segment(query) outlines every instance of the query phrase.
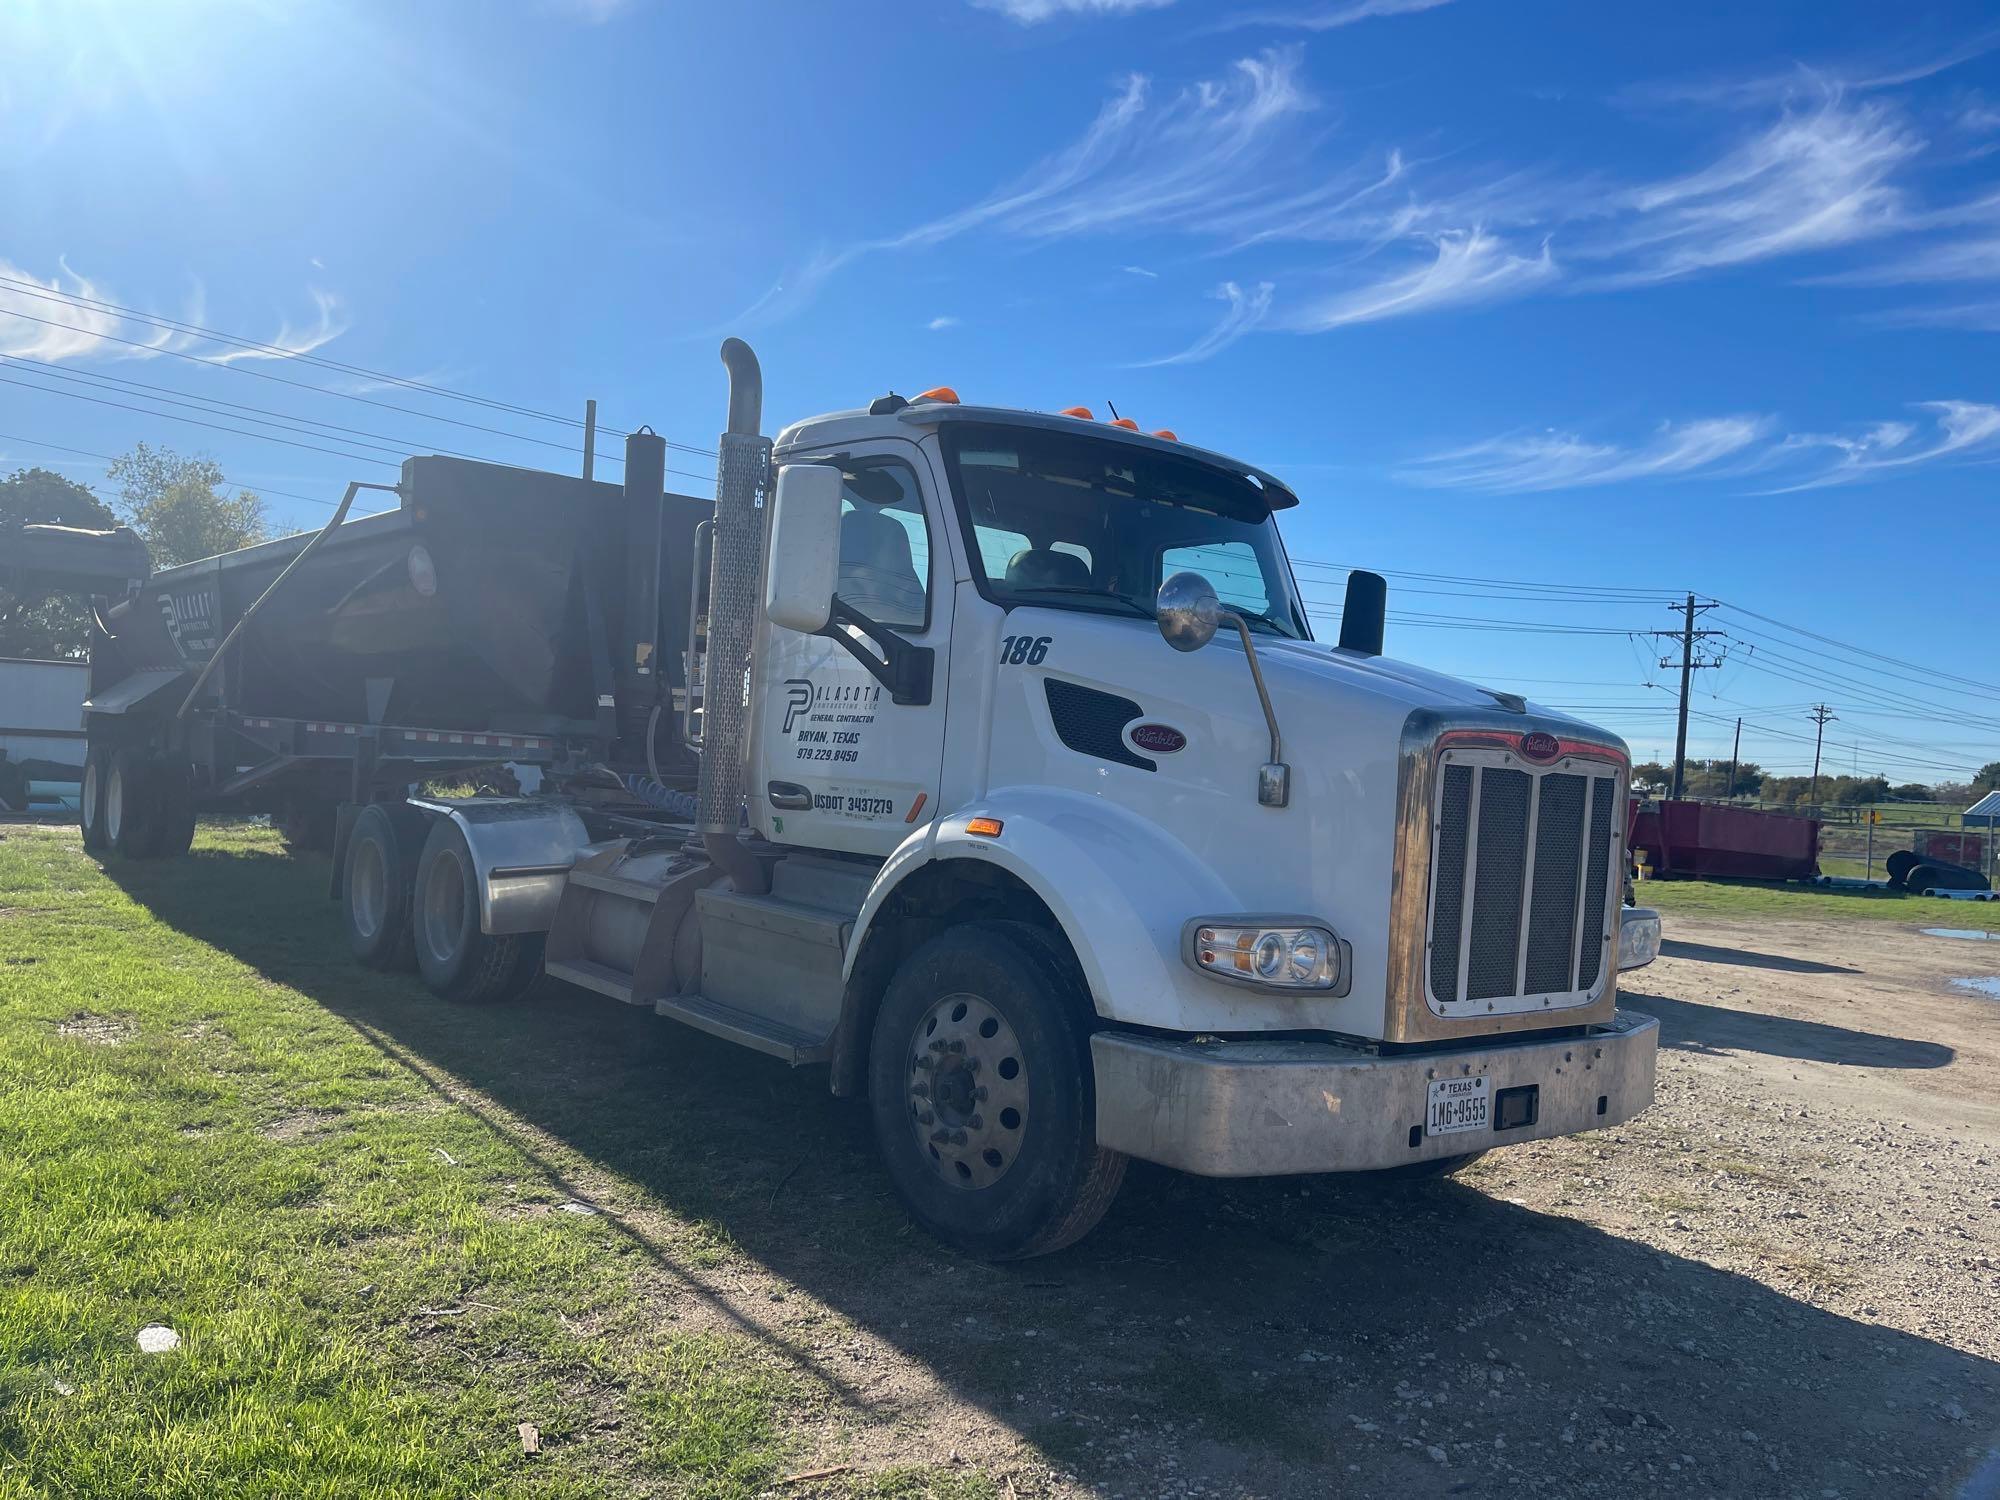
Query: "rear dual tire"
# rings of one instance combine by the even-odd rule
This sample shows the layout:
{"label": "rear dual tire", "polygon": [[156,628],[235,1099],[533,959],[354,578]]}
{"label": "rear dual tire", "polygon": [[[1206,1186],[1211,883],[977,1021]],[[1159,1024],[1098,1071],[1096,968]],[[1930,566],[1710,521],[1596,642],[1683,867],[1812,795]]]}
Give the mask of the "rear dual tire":
{"label": "rear dual tire", "polygon": [[419,863],[426,832],[423,815],[407,805],[372,804],[360,810],[349,833],[343,876],[345,926],[351,953],[365,966],[385,970],[408,970],[416,966],[415,943],[411,913]]}
{"label": "rear dual tire", "polygon": [[192,768],[184,759],[155,759],[139,748],[115,749],[99,744],[88,749],[80,790],[79,817],[85,848],[97,853],[111,852],[131,859],[179,856],[189,850],[196,825]]}
{"label": "rear dual tire", "polygon": [[478,896],[479,876],[463,833],[450,816],[433,820],[417,866],[410,915],[416,964],[428,988],[442,998],[465,1004],[488,1004],[511,999],[525,990],[540,972],[543,934],[488,934],[481,930]]}

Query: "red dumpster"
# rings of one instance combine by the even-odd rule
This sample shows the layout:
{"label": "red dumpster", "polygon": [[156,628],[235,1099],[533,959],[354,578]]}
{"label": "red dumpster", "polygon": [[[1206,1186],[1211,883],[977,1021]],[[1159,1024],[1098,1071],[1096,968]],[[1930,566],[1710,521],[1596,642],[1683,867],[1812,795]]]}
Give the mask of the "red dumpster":
{"label": "red dumpster", "polygon": [[1666,800],[1641,807],[1633,818],[1630,842],[1633,851],[1645,850],[1653,870],[1660,875],[1778,880],[1809,879],[1817,873],[1819,819],[1733,806],[1686,801]]}

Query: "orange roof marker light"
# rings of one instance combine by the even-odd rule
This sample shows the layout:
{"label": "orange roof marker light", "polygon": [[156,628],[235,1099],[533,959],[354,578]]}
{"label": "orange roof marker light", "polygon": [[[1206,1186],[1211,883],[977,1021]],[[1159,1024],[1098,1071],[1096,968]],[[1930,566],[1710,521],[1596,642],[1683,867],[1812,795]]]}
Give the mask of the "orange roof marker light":
{"label": "orange roof marker light", "polygon": [[1123,417],[1114,419],[1110,425],[1132,431],[1139,431],[1138,425],[1135,420]]}
{"label": "orange roof marker light", "polygon": [[1171,429],[1162,428],[1153,431],[1152,435],[1158,438],[1169,441],[1178,441],[1177,433]]}
{"label": "orange roof marker light", "polygon": [[1088,421],[1094,419],[1093,412],[1086,406],[1072,406],[1061,410],[1060,415]]}
{"label": "orange roof marker light", "polygon": [[925,391],[913,398],[912,404],[924,402],[959,405],[961,400],[954,388],[947,386],[938,386]]}
{"label": "orange roof marker light", "polygon": [[999,819],[988,817],[975,817],[967,821],[966,830],[969,834],[987,837],[999,837],[1003,830],[1003,822]]}

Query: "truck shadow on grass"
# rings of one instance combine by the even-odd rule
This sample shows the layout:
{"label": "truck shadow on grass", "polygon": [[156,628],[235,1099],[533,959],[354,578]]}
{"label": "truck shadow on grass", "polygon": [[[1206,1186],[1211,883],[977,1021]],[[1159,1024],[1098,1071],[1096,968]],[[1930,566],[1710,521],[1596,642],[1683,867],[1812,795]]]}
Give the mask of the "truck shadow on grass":
{"label": "truck shadow on grass", "polygon": [[1619,1004],[1661,1021],[1661,1046],[1692,1052],[1753,1051],[1769,1055],[1852,1066],[1907,1069],[1933,1069],[1950,1065],[1957,1051],[1947,1044],[1860,1031],[1816,1021],[1761,1014],[1636,992],[1620,992]]}
{"label": "truck shadow on grass", "polygon": [[[1006,1452],[1016,1430],[1055,1467],[1121,1493],[1368,1494],[1949,1493],[2000,1430],[2000,1366],[1932,1341],[1853,1319],[1732,1272],[1480,1192],[1477,1181],[1401,1189],[1355,1178],[1209,1182],[1139,1166],[1099,1231],[1063,1255],[1001,1268],[956,1258],[906,1221],[877,1167],[864,1110],[828,1096],[818,1070],[796,1072],[617,1003],[546,981],[520,1003],[477,1011],[437,1003],[412,979],[367,973],[349,963],[325,889],[325,861],[204,851],[172,865],[108,865],[111,876],[158,916],[344,1019],[396,1066],[509,1141],[555,1192],[585,1196],[582,1179],[611,1184],[597,1205],[649,1260],[645,1294],[753,1339],[824,1391],[796,1421],[848,1427],[858,1456]],[[800,1302],[821,1304],[852,1336],[796,1316]],[[1041,1470],[1014,1467],[1028,1496]]]}

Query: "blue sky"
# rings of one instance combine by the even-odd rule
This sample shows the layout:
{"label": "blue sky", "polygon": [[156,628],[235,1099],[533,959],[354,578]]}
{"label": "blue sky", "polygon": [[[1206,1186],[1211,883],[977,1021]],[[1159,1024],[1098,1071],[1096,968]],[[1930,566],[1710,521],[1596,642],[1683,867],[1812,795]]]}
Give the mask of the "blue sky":
{"label": "blue sky", "polygon": [[[607,421],[707,447],[722,412],[717,337],[744,333],[764,357],[770,423],[945,381],[981,402],[1118,409],[1287,475],[1306,501],[1284,524],[1296,557],[1392,570],[1392,610],[1396,653],[1565,705],[1623,732],[1643,757],[1671,747],[1670,698],[1638,632],[1671,626],[1666,600],[1688,590],[1738,606],[1707,617],[1726,665],[1698,676],[1695,753],[1723,753],[1737,712],[1752,759],[1804,769],[1807,702],[1836,707],[1829,762],[1926,781],[2000,757],[1992,530],[2000,448],[2000,19],[1982,5],[1613,6],[1462,0],[935,0],[925,5],[554,0],[539,4],[12,0],[0,28],[0,381],[0,469],[42,461],[88,481],[135,439],[209,451],[292,527],[313,523],[345,478],[392,478],[390,469],[171,419],[218,420],[217,401],[367,431],[395,452],[442,448],[563,467],[574,428],[225,344],[69,299],[80,297],[539,411],[575,416],[594,395]],[[364,455],[352,434],[244,428]],[[1337,598],[1337,570],[1302,568],[1310,595]]]}

